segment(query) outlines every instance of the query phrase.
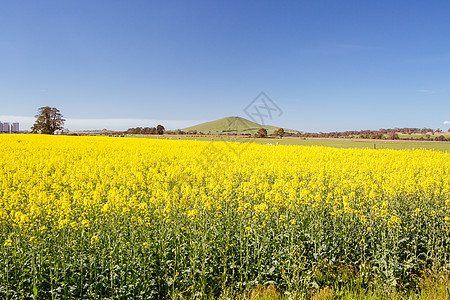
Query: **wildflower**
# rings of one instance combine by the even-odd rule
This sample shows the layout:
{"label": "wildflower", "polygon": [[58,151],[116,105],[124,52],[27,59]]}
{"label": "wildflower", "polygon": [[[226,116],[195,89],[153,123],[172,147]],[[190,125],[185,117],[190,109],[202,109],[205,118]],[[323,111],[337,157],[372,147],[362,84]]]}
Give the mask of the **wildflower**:
{"label": "wildflower", "polygon": [[4,246],[8,247],[12,246],[12,240],[10,239],[6,239],[4,245]]}
{"label": "wildflower", "polygon": [[95,235],[91,237],[91,244],[97,244],[99,241],[99,237]]}
{"label": "wildflower", "polygon": [[389,221],[389,225],[390,227],[394,227],[400,224],[400,219],[396,216],[392,216]]}
{"label": "wildflower", "polygon": [[81,226],[87,228],[89,227],[89,220],[84,219],[83,221],[82,219]]}

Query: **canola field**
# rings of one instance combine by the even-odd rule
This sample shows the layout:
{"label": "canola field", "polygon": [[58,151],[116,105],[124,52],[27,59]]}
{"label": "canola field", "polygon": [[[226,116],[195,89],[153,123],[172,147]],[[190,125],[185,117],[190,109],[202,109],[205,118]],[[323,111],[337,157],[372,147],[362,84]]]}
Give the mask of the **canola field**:
{"label": "canola field", "polygon": [[443,272],[448,268],[450,249],[450,154],[432,150],[380,150],[268,145],[217,142],[30,135],[0,135],[0,299],[60,299],[75,298],[98,299],[207,298],[232,297],[259,285],[272,285],[283,294],[293,297],[307,297],[315,290],[326,287],[357,286],[364,289],[376,286],[413,289],[424,271]]}

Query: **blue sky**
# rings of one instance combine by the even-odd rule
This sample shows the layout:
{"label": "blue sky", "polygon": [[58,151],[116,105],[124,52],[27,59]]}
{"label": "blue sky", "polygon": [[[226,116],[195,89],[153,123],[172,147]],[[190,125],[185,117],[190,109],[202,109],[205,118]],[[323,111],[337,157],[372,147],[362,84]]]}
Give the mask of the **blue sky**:
{"label": "blue sky", "polygon": [[265,123],[306,131],[333,131],[403,127],[426,127],[448,129],[450,118],[450,1],[167,1],[55,1],[3,1],[0,15],[0,122],[20,120],[22,129],[30,126],[38,107],[51,106],[59,108],[67,120],[68,129],[124,129],[137,126],[154,126],[161,123],[170,129],[181,128],[200,122],[236,115],[246,117],[244,109],[263,90],[284,113]]}

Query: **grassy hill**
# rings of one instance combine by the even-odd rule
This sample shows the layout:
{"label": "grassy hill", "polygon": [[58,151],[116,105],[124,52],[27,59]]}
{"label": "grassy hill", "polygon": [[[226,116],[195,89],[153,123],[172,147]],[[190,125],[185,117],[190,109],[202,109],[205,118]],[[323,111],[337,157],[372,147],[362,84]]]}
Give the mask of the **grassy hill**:
{"label": "grassy hill", "polygon": [[[262,125],[240,117],[228,117],[213,121],[207,122],[186,128],[181,130],[187,132],[195,130],[199,133],[201,132],[205,134],[255,134],[259,128],[264,128],[271,134],[280,127],[268,125]],[[297,131],[284,129],[287,132],[295,132]]]}

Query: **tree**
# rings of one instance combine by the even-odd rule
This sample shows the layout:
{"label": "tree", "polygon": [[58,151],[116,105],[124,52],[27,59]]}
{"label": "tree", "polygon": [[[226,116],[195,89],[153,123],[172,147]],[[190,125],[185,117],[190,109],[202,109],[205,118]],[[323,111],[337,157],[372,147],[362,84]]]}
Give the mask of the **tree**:
{"label": "tree", "polygon": [[260,128],[257,132],[257,136],[261,138],[263,138],[267,137],[267,130],[264,128]]}
{"label": "tree", "polygon": [[281,139],[285,134],[285,132],[283,128],[278,128],[280,129],[276,130],[276,135],[280,137]]}
{"label": "tree", "polygon": [[371,134],[370,138],[373,139],[382,139],[383,135],[380,133],[374,133],[372,134]]}
{"label": "tree", "polygon": [[160,125],[157,125],[156,130],[156,131],[158,135],[162,135],[163,134],[165,130],[164,126]]}
{"label": "tree", "polygon": [[38,114],[34,116],[37,118],[32,128],[31,128],[33,133],[50,134],[54,134],[55,131],[63,129],[64,122],[65,120],[60,112],[57,108],[52,108],[48,106],[38,108]]}
{"label": "tree", "polygon": [[391,131],[388,136],[389,139],[395,140],[399,139],[399,135],[394,131]]}

